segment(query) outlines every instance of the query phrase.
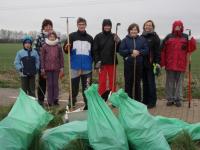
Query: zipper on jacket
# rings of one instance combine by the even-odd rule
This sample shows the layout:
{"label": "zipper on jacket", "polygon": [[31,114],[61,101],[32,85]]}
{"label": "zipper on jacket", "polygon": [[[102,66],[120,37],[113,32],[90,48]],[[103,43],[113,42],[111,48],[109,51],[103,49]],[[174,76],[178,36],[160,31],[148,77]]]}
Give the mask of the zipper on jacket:
{"label": "zipper on jacket", "polygon": [[[81,43],[81,54],[83,54],[82,51],[82,40]],[[82,56],[81,58],[81,71],[82,69]]]}

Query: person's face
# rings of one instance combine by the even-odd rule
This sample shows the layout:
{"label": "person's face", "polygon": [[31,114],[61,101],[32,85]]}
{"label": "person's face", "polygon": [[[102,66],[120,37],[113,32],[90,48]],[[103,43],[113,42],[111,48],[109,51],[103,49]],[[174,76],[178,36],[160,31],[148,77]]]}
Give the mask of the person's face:
{"label": "person's face", "polygon": [[28,43],[24,43],[24,48],[29,49],[31,48],[31,44],[27,42]]}
{"label": "person's face", "polygon": [[147,22],[144,27],[144,30],[147,32],[152,32],[154,29],[153,30],[153,26],[152,22]]}
{"label": "person's face", "polygon": [[56,39],[56,38],[54,34],[52,34],[47,38],[51,41],[57,40]]}
{"label": "person's face", "polygon": [[109,25],[105,25],[103,28],[103,30],[107,32],[111,31],[111,26]]}
{"label": "person's face", "polygon": [[175,31],[181,31],[182,27],[180,26],[176,26],[175,29]]}
{"label": "person's face", "polygon": [[130,31],[130,33],[129,33],[131,37],[136,37],[138,35],[138,31],[136,27],[133,27]]}
{"label": "person's face", "polygon": [[52,31],[53,29],[51,25],[48,25],[44,27],[44,31],[48,33]]}
{"label": "person's face", "polygon": [[77,25],[78,29],[80,32],[84,32],[86,28],[86,23],[84,22],[79,22]]}

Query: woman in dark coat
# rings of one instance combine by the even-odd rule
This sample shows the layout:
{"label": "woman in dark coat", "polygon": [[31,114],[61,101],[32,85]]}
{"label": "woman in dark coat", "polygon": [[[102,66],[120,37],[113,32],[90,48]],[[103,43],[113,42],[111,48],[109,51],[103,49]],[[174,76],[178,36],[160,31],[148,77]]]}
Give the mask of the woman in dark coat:
{"label": "woman in dark coat", "polygon": [[160,39],[156,32],[154,31],[155,27],[154,23],[152,20],[148,20],[144,23],[143,27],[143,31],[142,36],[147,40],[149,49],[149,53],[148,55],[144,57],[143,70],[143,103],[147,105],[148,108],[152,108],[156,106],[157,97],[156,90],[155,75],[158,75],[158,71],[160,68]]}
{"label": "woman in dark coat", "polygon": [[139,31],[139,27],[137,24],[133,23],[128,28],[128,34],[122,41],[119,48],[119,52],[121,56],[123,56],[124,63],[124,67],[125,87],[125,91],[129,96],[129,97],[133,98],[138,101],[141,101],[141,84],[142,74],[143,68],[142,70],[143,64],[143,57],[148,54],[148,46],[146,41],[144,37],[138,35]]}

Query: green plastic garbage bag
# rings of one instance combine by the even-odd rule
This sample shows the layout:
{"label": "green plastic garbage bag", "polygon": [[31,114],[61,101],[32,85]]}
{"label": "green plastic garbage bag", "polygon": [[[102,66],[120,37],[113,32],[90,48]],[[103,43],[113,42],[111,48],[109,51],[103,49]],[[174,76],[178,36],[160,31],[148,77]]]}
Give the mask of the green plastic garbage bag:
{"label": "green plastic garbage bag", "polygon": [[185,130],[189,133],[192,138],[192,140],[200,140],[200,123],[196,123],[194,124],[189,124],[188,126],[184,127],[184,131]]}
{"label": "green plastic garbage bag", "polygon": [[53,116],[47,113],[38,103],[34,98],[28,96],[21,90],[20,89],[20,93],[13,107],[6,118],[3,119],[0,123],[0,149],[5,150],[19,150],[17,149],[23,150],[27,150],[33,139],[39,132],[42,128],[44,128],[53,117]]}
{"label": "green plastic garbage bag", "polygon": [[124,91],[125,90],[121,89],[116,93],[113,93],[110,98],[110,100],[114,106],[118,107],[119,112],[119,116],[118,117],[120,122],[124,128],[125,129],[128,140],[131,145],[130,149],[143,150],[170,150],[170,148],[167,142],[162,133],[158,128],[155,120],[153,116],[149,114],[147,109],[145,105],[130,98],[128,96]]}
{"label": "green plastic garbage bag", "polygon": [[90,145],[96,150],[128,150],[129,148],[128,149],[127,136],[126,138],[125,132],[123,128],[120,124],[117,118],[116,118],[111,110],[101,97],[99,95],[97,90],[98,86],[94,84],[88,88],[85,92],[86,97],[88,102],[88,133]]}
{"label": "green plastic garbage bag", "polygon": [[200,140],[200,123],[190,124],[181,120],[174,118],[169,118],[160,116],[156,116],[155,119],[157,121],[157,125],[159,128],[163,133],[165,137],[168,141],[170,141],[179,133],[185,130],[185,131],[189,133],[192,138],[192,140]]}
{"label": "green plastic garbage bag", "polygon": [[74,121],[69,123],[68,123],[48,130],[44,131],[43,135],[41,138],[41,149],[44,150],[61,150],[65,148],[67,144],[69,144],[70,141],[75,139],[78,138],[84,139],[88,139],[87,126],[87,121]]}

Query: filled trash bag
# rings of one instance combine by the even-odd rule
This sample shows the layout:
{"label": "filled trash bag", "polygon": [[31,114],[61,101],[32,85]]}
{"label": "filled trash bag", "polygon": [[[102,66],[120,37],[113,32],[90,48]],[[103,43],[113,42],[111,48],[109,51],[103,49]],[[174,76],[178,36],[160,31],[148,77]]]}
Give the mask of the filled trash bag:
{"label": "filled trash bag", "polygon": [[179,133],[185,131],[191,136],[192,140],[200,140],[200,123],[190,124],[181,120],[174,118],[169,118],[160,116],[156,116],[155,119],[159,128],[163,133],[165,137],[168,141],[170,141]]}
{"label": "filled trash bag", "polygon": [[97,89],[98,89],[97,85],[93,85],[88,88],[85,92],[86,97],[88,102],[88,135],[90,144],[94,150],[129,150],[127,140],[124,129],[123,128],[119,122],[117,118],[116,118],[111,110],[105,102],[99,95]]}
{"label": "filled trash bag", "polygon": [[128,136],[128,141],[130,144],[130,149],[143,150],[170,150],[170,148],[165,138],[162,133],[158,128],[155,120],[153,116],[149,114],[147,109],[145,105],[130,98],[128,96],[124,91],[125,90],[121,89],[116,93],[113,93],[110,98],[111,103],[118,108],[119,112],[118,117],[120,122],[124,128],[126,132],[127,138]]}
{"label": "filled trash bag", "polygon": [[185,130],[189,133],[192,138],[192,140],[196,141],[194,140],[200,140],[200,123],[196,123],[194,124],[189,124],[188,126],[184,127],[184,131]]}
{"label": "filled trash bag", "polygon": [[0,149],[5,150],[27,150],[29,147],[34,137],[48,124],[51,119],[53,119],[53,116],[46,112],[38,103],[34,98],[27,95],[21,90],[20,89],[20,93],[13,107],[6,118],[3,119],[0,123]]}
{"label": "filled trash bag", "polygon": [[87,121],[72,121],[74,122],[67,123],[57,127],[50,129],[46,130],[43,134],[40,141],[41,144],[40,149],[45,150],[61,150],[66,149],[70,146],[66,146],[70,143],[70,141],[78,139],[76,138],[88,140],[87,125]]}

